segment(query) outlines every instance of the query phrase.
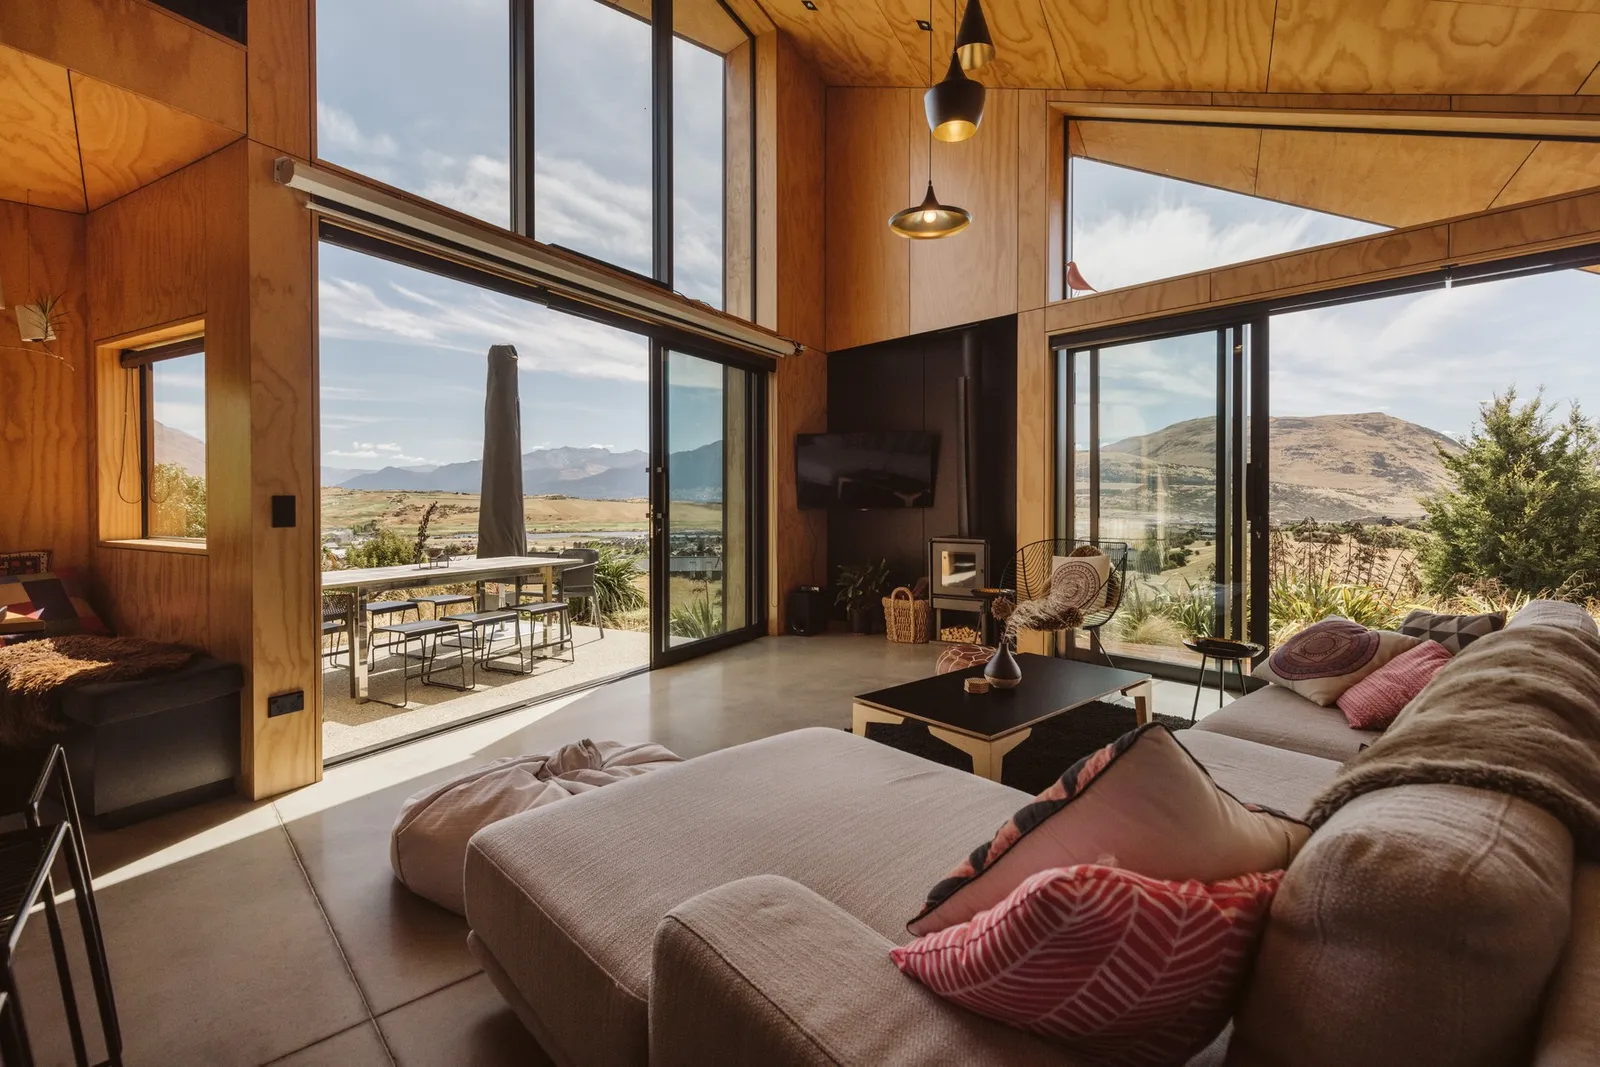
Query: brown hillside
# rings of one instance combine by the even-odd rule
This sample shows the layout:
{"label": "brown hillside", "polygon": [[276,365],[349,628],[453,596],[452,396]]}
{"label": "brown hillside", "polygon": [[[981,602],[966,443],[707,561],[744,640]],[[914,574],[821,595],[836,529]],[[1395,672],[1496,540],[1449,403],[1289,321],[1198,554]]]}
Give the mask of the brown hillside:
{"label": "brown hillside", "polygon": [[206,449],[203,441],[181,430],[156,422],[154,426],[155,446],[155,462],[160,463],[177,463],[189,474],[204,478],[206,466]]}
{"label": "brown hillside", "polygon": [[[1414,518],[1423,514],[1416,498],[1441,488],[1448,480],[1437,450],[1455,453],[1462,448],[1455,440],[1428,428],[1381,412],[1299,418],[1275,417],[1270,420],[1271,446],[1272,519],[1283,522],[1308,517],[1326,520],[1381,517]],[[1155,473],[1180,496],[1209,494],[1215,455],[1215,420],[1196,418],[1106,446],[1102,450],[1102,480],[1110,491],[1119,483],[1148,484]]]}

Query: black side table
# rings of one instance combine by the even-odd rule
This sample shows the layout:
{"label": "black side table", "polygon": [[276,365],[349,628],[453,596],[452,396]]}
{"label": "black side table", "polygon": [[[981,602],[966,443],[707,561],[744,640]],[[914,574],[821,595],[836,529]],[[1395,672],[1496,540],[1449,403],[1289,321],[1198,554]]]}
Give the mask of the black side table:
{"label": "black side table", "polygon": [[[52,872],[57,860],[64,857],[78,912],[107,1053],[102,1065],[122,1067],[121,1038],[77,807],[62,747],[53,746],[25,811],[25,827],[0,834],[0,933],[4,933],[0,973],[0,1058],[7,1067],[33,1067],[35,1062],[14,972],[15,955],[23,929],[34,906],[43,901],[75,1063],[80,1067],[90,1067],[60,920]],[[59,807],[59,818],[44,816],[47,796],[53,807]]]}
{"label": "black side table", "polygon": [[1191,723],[1197,720],[1198,700],[1205,683],[1205,670],[1208,661],[1215,660],[1218,672],[1218,709],[1222,708],[1227,686],[1226,680],[1228,663],[1232,663],[1239,680],[1239,696],[1246,695],[1243,671],[1243,663],[1261,654],[1265,649],[1256,643],[1219,638],[1205,637],[1201,638],[1184,638],[1183,643],[1186,648],[1201,655],[1200,674],[1191,713]]}

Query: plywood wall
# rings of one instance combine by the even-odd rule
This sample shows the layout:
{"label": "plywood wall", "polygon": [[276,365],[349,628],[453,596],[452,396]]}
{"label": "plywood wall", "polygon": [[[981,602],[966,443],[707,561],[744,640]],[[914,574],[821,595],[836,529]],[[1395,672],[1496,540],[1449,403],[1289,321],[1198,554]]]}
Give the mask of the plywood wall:
{"label": "plywood wall", "polygon": [[796,508],[792,447],[796,433],[825,431],[827,419],[827,366],[824,306],[823,162],[825,147],[825,90],[817,74],[782,33],[771,32],[757,39],[757,238],[757,320],[808,346],[801,354],[783,359],[769,380],[768,631],[782,633],[784,596],[795,586],[826,583],[827,561],[824,514]]}
{"label": "plywood wall", "polygon": [[[52,548],[57,566],[85,567],[89,561],[89,379],[84,217],[77,215],[0,201],[0,286],[6,306],[0,312],[0,488],[0,551]],[[41,344],[21,344],[14,307],[41,294],[63,297],[63,321],[53,358]]]}
{"label": "plywood wall", "polygon": [[930,175],[929,138],[920,89],[829,88],[827,99],[827,339],[830,351],[979,321],[1044,306],[1060,282],[1051,272],[1060,250],[1050,227],[1060,222],[1062,122],[1052,116],[1043,90],[989,90],[983,123],[977,135],[964,143],[932,145],[931,173],[940,201],[971,210],[974,222],[961,234],[935,241],[911,241],[893,234],[886,225],[891,214],[922,199]]}

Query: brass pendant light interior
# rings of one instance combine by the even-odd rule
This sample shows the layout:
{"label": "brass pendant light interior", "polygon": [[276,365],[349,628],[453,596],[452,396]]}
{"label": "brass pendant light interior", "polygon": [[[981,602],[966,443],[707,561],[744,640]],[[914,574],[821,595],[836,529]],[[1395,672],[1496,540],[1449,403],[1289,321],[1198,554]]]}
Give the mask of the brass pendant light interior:
{"label": "brass pendant light interior", "polygon": [[994,59],[996,52],[981,5],[981,0],[968,0],[955,41],[955,52],[963,69],[969,71],[979,69]]}

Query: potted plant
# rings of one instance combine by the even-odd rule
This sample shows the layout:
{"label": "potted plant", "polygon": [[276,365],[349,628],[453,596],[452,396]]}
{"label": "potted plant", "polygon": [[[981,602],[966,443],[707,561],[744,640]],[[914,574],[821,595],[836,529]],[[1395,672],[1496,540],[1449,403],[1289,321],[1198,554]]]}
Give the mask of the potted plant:
{"label": "potted plant", "polygon": [[842,565],[838,568],[836,580],[836,603],[846,609],[853,634],[870,634],[875,630],[882,611],[881,598],[888,583],[888,569],[886,559],[873,563]]}

